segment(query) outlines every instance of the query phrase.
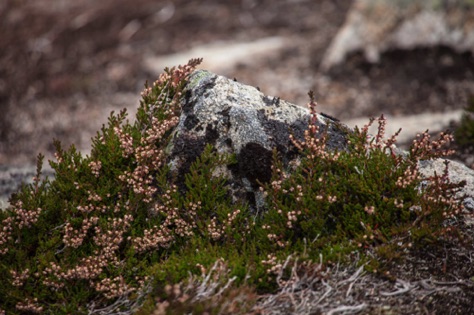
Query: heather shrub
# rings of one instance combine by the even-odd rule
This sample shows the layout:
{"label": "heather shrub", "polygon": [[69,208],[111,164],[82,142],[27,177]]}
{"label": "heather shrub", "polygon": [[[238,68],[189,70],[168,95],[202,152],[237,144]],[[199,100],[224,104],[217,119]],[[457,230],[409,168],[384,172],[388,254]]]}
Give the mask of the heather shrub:
{"label": "heather shrub", "polygon": [[33,183],[25,186],[11,198],[11,207],[0,213],[0,313],[85,314],[149,314],[206,313],[233,314],[251,310],[259,294],[272,292],[289,286],[298,276],[295,265],[304,268],[304,274],[317,274],[320,280],[325,274],[325,264],[354,255],[364,256],[376,269],[387,259],[400,254],[425,240],[447,235],[451,228],[445,220],[459,215],[460,206],[454,196],[460,187],[450,184],[446,172],[427,179],[418,175],[418,161],[448,155],[442,147],[451,137],[442,133],[439,139],[432,141],[427,132],[418,136],[407,154],[402,154],[393,147],[397,135],[384,139],[385,118],[380,117],[378,135],[368,135],[368,126],[354,131],[347,130],[348,150],[339,152],[326,149],[326,132],[315,127],[316,104],[310,99],[311,118],[304,139],[290,139],[301,154],[299,163],[285,168],[278,154],[274,153],[273,174],[270,183],[260,183],[265,194],[267,210],[257,215],[252,214],[247,205],[233,203],[228,186],[228,180],[218,169],[237,163],[234,156],[218,154],[209,144],[191,166],[182,183],[172,176],[167,163],[170,141],[181,111],[180,104],[187,79],[200,60],[191,60],[188,65],[166,70],[152,86],[146,86],[134,121],[130,122],[125,111],[112,115],[94,139],[90,156],[83,156],[73,147],[66,150],[56,141],[56,160],[49,163],[55,171],[55,178],[41,179],[43,156],[38,156],[37,174]]}
{"label": "heather shrub", "polygon": [[[173,127],[177,124],[182,90],[187,78],[199,60],[192,60],[187,66],[167,70],[152,86],[145,88],[135,122],[129,123],[126,111],[110,116],[108,124],[94,137],[91,155],[84,157],[72,147],[65,151],[56,141],[56,161],[50,163],[56,178],[41,180],[42,155],[38,159],[38,170],[34,184],[25,186],[9,200],[13,206],[0,214],[1,225],[0,240],[0,268],[3,275],[0,286],[0,306],[10,314],[29,312],[57,314],[80,313],[97,313],[107,306],[110,312],[136,309],[150,289],[150,280],[147,274],[147,268],[178,247],[196,232],[201,236],[217,240],[220,227],[205,233],[202,227],[213,222],[206,212],[211,207],[209,203],[222,201],[223,194],[213,194],[213,199],[199,199],[200,185],[210,183],[218,190],[221,181],[204,174],[190,188],[189,196],[182,196],[168,178],[165,152]],[[209,148],[202,155],[209,164],[224,163],[224,157],[213,158]],[[229,230],[238,213],[227,219]]]}
{"label": "heather shrub", "polygon": [[[407,154],[399,151],[394,145],[398,133],[385,139],[385,119],[382,115],[378,120],[378,133],[373,136],[368,134],[368,130],[374,119],[361,129],[356,128],[353,132],[348,132],[348,151],[330,151],[326,147],[326,133],[310,122],[304,141],[292,140],[301,153],[301,163],[292,169],[285,169],[276,155],[274,163],[272,180],[265,188],[270,208],[262,220],[263,227],[267,232],[268,241],[275,249],[298,248],[306,253],[314,251],[316,257],[323,252],[327,258],[337,253],[347,253],[357,250],[378,252],[388,258],[427,239],[435,239],[441,235],[447,235],[451,228],[445,226],[443,222],[460,214],[461,207],[459,201],[455,196],[461,186],[449,183],[447,163],[443,174],[436,174],[430,178],[422,178],[418,173],[418,161],[446,156],[453,153],[442,148],[453,138],[445,133],[441,133],[439,139],[431,140],[428,132],[418,135]],[[309,104],[312,114],[312,120],[316,119],[315,102]]]}

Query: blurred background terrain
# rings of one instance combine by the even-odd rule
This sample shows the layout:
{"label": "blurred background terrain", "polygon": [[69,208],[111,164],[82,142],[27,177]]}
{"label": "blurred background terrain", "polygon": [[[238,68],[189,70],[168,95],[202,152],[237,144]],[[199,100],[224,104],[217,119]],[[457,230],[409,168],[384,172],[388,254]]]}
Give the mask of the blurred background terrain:
{"label": "blurred background terrain", "polygon": [[[204,57],[204,64],[200,67],[260,88],[263,93],[280,97],[303,107],[307,101],[307,91],[313,90],[322,111],[352,125],[367,121],[366,117],[387,115],[394,128],[403,127],[407,139],[418,131],[444,129],[451,120],[458,120],[474,91],[474,60],[469,47],[458,49],[449,42],[435,40],[417,45],[399,47],[389,34],[399,32],[401,23],[411,19],[420,9],[409,9],[400,14],[390,1],[384,1],[390,8],[367,9],[373,0],[361,1],[345,0],[237,0],[233,1],[143,0],[75,0],[2,0],[0,8],[0,168],[32,164],[40,151],[50,159],[54,151],[51,140],[58,139],[66,146],[73,144],[86,154],[90,145],[90,139],[106,120],[112,110],[129,109],[130,117],[134,115],[144,83],[154,81],[163,67],[185,63],[190,58]],[[372,42],[358,41],[358,46],[346,47],[342,59],[322,66],[323,60],[329,60],[328,54],[334,54],[334,43],[348,30],[352,37],[366,38],[364,22],[373,28]],[[454,31],[474,26],[474,15],[460,15],[449,5],[435,9],[439,12],[451,12],[447,19]],[[427,34],[434,34],[416,19]],[[469,7],[462,7],[461,12],[471,12]],[[382,21],[390,21],[389,27],[381,25]],[[360,18],[361,12],[365,13],[365,20]]]}

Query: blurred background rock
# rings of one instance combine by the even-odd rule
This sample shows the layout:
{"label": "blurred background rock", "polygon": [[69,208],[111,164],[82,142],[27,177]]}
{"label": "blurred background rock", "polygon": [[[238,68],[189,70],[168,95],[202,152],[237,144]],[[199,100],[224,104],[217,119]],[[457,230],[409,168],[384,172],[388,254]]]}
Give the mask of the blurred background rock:
{"label": "blurred background rock", "polygon": [[[474,17],[471,1],[435,0],[423,1],[389,0],[248,0],[222,1],[90,0],[2,0],[0,5],[0,166],[33,164],[38,151],[51,158],[53,151],[52,138],[60,139],[66,146],[74,143],[81,150],[87,153],[91,138],[106,120],[109,113],[127,107],[132,118],[139,100],[139,94],[146,80],[153,82],[163,67],[184,63],[190,58],[203,57],[206,62],[201,67],[260,88],[263,93],[279,97],[302,106],[307,102],[307,91],[313,90],[322,111],[352,125],[364,123],[369,116],[389,115],[389,126],[405,128],[405,141],[417,131],[443,129],[453,120],[457,120],[474,91],[474,66],[472,52]],[[435,25],[426,16],[435,17]]]}

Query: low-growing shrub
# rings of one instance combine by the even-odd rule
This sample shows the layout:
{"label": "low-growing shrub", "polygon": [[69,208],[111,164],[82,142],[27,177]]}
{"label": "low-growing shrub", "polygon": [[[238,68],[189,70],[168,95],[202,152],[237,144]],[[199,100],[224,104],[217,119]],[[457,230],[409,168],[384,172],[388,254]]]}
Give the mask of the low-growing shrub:
{"label": "low-growing shrub", "polygon": [[215,175],[216,168],[237,163],[232,155],[219,155],[208,145],[200,157],[192,164],[182,190],[169,171],[167,149],[181,110],[182,93],[188,77],[200,60],[192,60],[185,66],[166,70],[154,84],[145,88],[134,122],[129,122],[125,111],[113,115],[94,139],[90,156],[83,156],[72,147],[65,151],[56,140],[56,160],[49,163],[55,171],[55,178],[41,180],[42,156],[38,157],[37,175],[33,183],[25,186],[11,198],[11,207],[0,213],[0,313],[15,314],[31,313],[52,314],[126,314],[227,313],[250,310],[257,299],[256,294],[272,292],[293,279],[288,266],[298,260],[313,261],[325,257],[316,267],[322,271],[327,260],[342,259],[348,255],[369,253],[372,261],[396,256],[427,238],[435,239],[450,230],[444,220],[458,215],[460,206],[454,196],[459,187],[449,183],[447,172],[425,179],[418,174],[418,161],[443,156],[449,153],[441,148],[451,137],[443,133],[438,140],[431,141],[427,132],[419,135],[406,155],[398,152],[393,146],[396,136],[384,139],[385,118],[380,117],[378,134],[372,137],[367,132],[369,126],[353,131],[347,130],[348,150],[338,152],[325,149],[327,134],[315,126],[316,112],[314,100],[310,101],[311,117],[304,139],[291,139],[301,154],[299,164],[285,168],[275,152],[272,179],[260,187],[266,195],[267,211],[254,217],[246,205],[233,203],[224,175]]}
{"label": "low-growing shrub", "polygon": [[[313,248],[317,253],[322,252],[327,256],[333,254],[336,248],[346,252],[356,249],[377,249],[394,246],[395,251],[401,251],[426,238],[434,238],[450,230],[443,228],[443,222],[460,214],[461,207],[459,201],[455,196],[461,185],[451,185],[448,176],[448,163],[443,174],[436,174],[430,178],[422,178],[418,172],[418,161],[446,156],[453,152],[442,148],[453,138],[445,133],[441,133],[439,139],[431,141],[428,132],[418,135],[407,153],[403,153],[394,146],[397,134],[385,139],[385,119],[382,115],[378,120],[378,132],[375,136],[368,135],[368,130],[374,119],[361,129],[356,128],[353,132],[348,132],[348,150],[339,152],[326,149],[326,133],[310,122],[304,141],[292,140],[301,153],[301,162],[293,169],[284,169],[277,156],[274,163],[272,181],[265,188],[271,208],[263,218],[263,226],[268,232],[267,239],[276,248],[304,249],[306,253]],[[313,122],[316,118],[315,101],[309,103]]]}

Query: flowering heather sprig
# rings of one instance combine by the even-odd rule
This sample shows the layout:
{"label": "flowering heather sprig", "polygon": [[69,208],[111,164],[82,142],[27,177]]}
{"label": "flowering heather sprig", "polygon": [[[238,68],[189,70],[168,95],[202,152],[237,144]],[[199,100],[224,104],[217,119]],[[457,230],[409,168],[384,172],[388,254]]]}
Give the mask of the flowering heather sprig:
{"label": "flowering heather sprig", "polygon": [[118,297],[127,295],[137,290],[136,288],[130,287],[125,281],[123,277],[120,275],[112,279],[107,278],[100,280],[94,285],[95,291],[103,293],[104,297],[108,299],[113,299]]}
{"label": "flowering heather sprig", "polygon": [[59,280],[79,280],[77,279],[89,280],[96,279],[104,270],[108,266],[110,266],[118,263],[117,257],[109,251],[104,252],[100,252],[96,251],[94,256],[90,256],[82,258],[76,266],[60,273],[55,275]]}
{"label": "flowering heather sprig", "polygon": [[93,175],[97,178],[98,178],[100,174],[100,170],[102,166],[102,162],[100,161],[91,161],[89,164],[89,166]]}
{"label": "flowering heather sprig", "polygon": [[98,223],[99,217],[92,217],[90,218],[85,218],[82,223],[80,229],[77,230],[73,228],[72,224],[70,222],[66,222],[64,229],[63,243],[67,247],[77,248],[82,245],[84,239],[88,232],[90,228]]}
{"label": "flowering heather sprig", "polygon": [[[154,103],[159,103],[164,105],[160,108],[164,109],[165,116],[171,113],[176,116],[179,105],[179,101],[182,96],[179,85],[186,81],[187,78],[202,61],[201,57],[196,59],[192,59],[185,65],[181,65],[176,68],[166,69],[153,84],[153,88],[148,86],[141,92],[142,99],[146,102],[150,97],[154,96]],[[152,104],[145,104],[145,106],[150,106],[152,112],[154,105]],[[158,88],[158,94],[154,95],[154,88]],[[172,99],[169,95],[173,94]]]}
{"label": "flowering heather sprig", "polygon": [[370,119],[369,117],[369,122],[364,125],[361,130],[361,134],[365,135],[366,137],[369,133],[369,129],[373,124],[375,120],[374,116],[373,118],[372,116]]}
{"label": "flowering heather sprig", "polygon": [[401,209],[403,209],[404,205],[404,201],[402,200],[395,199],[394,202],[395,207]]}
{"label": "flowering heather sprig", "polygon": [[168,248],[173,242],[176,239],[171,230],[166,227],[162,226],[155,226],[150,229],[145,229],[142,237],[128,237],[128,241],[131,241],[132,246],[137,253],[141,253],[152,250],[155,250],[159,248]]}
{"label": "flowering heather sprig", "polygon": [[94,229],[95,233],[93,240],[97,246],[101,247],[104,252],[112,255],[116,251],[120,248],[119,247],[123,240],[123,234],[127,232],[133,220],[132,215],[126,215],[122,218],[108,218],[108,224],[107,229],[103,229],[97,225]]}
{"label": "flowering heather sprig", "polygon": [[307,104],[310,110],[310,115],[308,129],[304,133],[304,141],[300,141],[295,139],[293,135],[290,135],[290,140],[295,147],[299,150],[303,152],[307,152],[306,158],[311,159],[323,159],[329,161],[337,161],[341,153],[328,150],[326,149],[327,137],[328,137],[327,132],[320,130],[320,126],[318,124],[318,115],[316,111],[317,104],[314,100],[313,93],[311,92],[309,93],[310,99],[310,103]]}
{"label": "flowering heather sprig", "polygon": [[178,66],[178,68],[174,69],[173,72],[171,83],[174,88],[176,88],[178,84],[184,81],[188,76],[195,68],[196,66],[202,62],[202,58],[198,58],[196,59],[192,59],[188,64],[184,65]]}
{"label": "flowering heather sprig", "polygon": [[62,164],[64,160],[63,159],[62,154],[60,152],[56,152],[55,151],[54,156],[58,164]]}
{"label": "flowering heather sprig", "polygon": [[282,267],[283,266],[279,263],[275,254],[268,254],[267,257],[268,258],[267,260],[263,260],[261,261],[262,265],[267,266],[268,266],[267,271],[266,269],[267,274],[278,274]]}
{"label": "flowering heather sprig", "polygon": [[118,137],[120,142],[120,146],[122,150],[122,155],[124,158],[128,158],[130,156],[134,153],[133,138],[128,134],[123,131],[120,127],[116,126],[115,125],[114,130],[115,133]]}
{"label": "flowering heather sprig", "polygon": [[156,117],[152,117],[152,126],[146,132],[145,136],[140,139],[140,144],[135,147],[130,136],[125,137],[120,130],[116,131],[119,136],[121,144],[124,153],[124,157],[128,157],[133,154],[137,163],[137,165],[132,172],[127,171],[118,178],[127,184],[137,194],[145,196],[144,202],[150,203],[152,198],[157,191],[156,187],[152,185],[154,178],[152,173],[159,170],[165,163],[166,156],[160,143],[163,139],[166,133],[173,129],[179,122],[178,116],[173,116],[163,121],[159,121]]}
{"label": "flowering heather sprig", "polygon": [[383,142],[385,135],[386,120],[383,114],[382,114],[378,120],[378,123],[379,125],[377,134],[375,138],[375,146],[381,148],[382,148]]}
{"label": "flowering heather sprig", "polygon": [[15,270],[10,270],[10,273],[12,277],[12,285],[16,287],[21,287],[29,277],[30,275],[30,271],[27,267],[26,269],[20,272],[19,272]]}
{"label": "flowering heather sprig", "polygon": [[232,227],[233,223],[241,212],[239,209],[237,209],[231,213],[229,213],[227,218],[222,222],[218,223],[218,221],[216,217],[212,218],[210,223],[208,224],[207,228],[209,235],[210,235],[212,240],[216,241],[220,239],[225,235],[226,235],[226,230]]}
{"label": "flowering heather sprig", "polygon": [[370,215],[374,215],[375,213],[375,207],[373,206],[365,206],[364,209],[365,212]]}
{"label": "flowering heather sprig", "polygon": [[119,175],[119,179],[124,182],[127,183],[128,187],[132,188],[135,194],[140,195],[147,196],[144,200],[146,202],[150,202],[152,196],[157,192],[157,188],[151,185],[154,179],[150,173],[150,169],[146,166],[138,165],[133,172],[125,171],[123,175]]}
{"label": "flowering heather sprig", "polygon": [[225,222],[218,222],[216,217],[212,218],[210,223],[207,226],[207,230],[209,234],[214,241],[216,241],[222,238],[225,234],[227,229],[231,228],[233,223],[237,217],[240,213],[239,209],[238,209],[228,214],[227,213],[227,218],[223,221]]}
{"label": "flowering heather sprig", "polygon": [[[171,185],[170,189],[166,190],[161,197],[162,202],[156,202],[150,210],[150,216],[163,216],[164,218],[160,225],[156,225],[149,229],[145,229],[142,236],[128,237],[128,241],[130,241],[134,249],[140,253],[161,248],[168,248],[176,241],[176,237],[190,237],[194,235],[193,229],[197,228],[195,221],[190,218],[195,218],[199,209],[201,208],[201,202],[193,203],[189,203],[188,208],[183,212],[180,208],[176,207],[173,195],[177,193],[177,185]],[[185,213],[188,219],[183,218],[183,213]]]}
{"label": "flowering heather sprig", "polygon": [[405,188],[411,185],[416,181],[417,181],[421,178],[420,177],[417,164],[413,164],[415,165],[410,166],[404,171],[403,175],[398,178],[396,182],[397,187],[401,188]]}
{"label": "flowering heather sprig", "polygon": [[161,121],[155,117],[152,118],[151,128],[147,129],[146,132],[145,137],[141,139],[141,146],[140,148],[142,152],[135,157],[139,160],[145,160],[156,155],[157,152],[155,152],[153,146],[161,141],[163,137],[167,132],[175,127],[179,122],[179,117],[170,115],[169,120]]}
{"label": "flowering heather sprig", "polygon": [[[166,70],[153,85],[153,88],[147,87],[142,93],[143,101],[138,111],[145,113],[142,119],[138,119],[142,126],[142,134],[138,143],[133,144],[133,139],[120,130],[114,130],[119,137],[120,143],[126,157],[133,155],[137,164],[133,171],[127,171],[120,175],[119,179],[127,184],[136,194],[144,196],[143,201],[149,204],[157,192],[157,188],[153,186],[154,177],[154,173],[160,169],[165,163],[166,157],[164,151],[166,136],[179,123],[179,111],[181,95],[181,85],[203,59],[193,59],[186,65]],[[158,94],[152,102],[148,101],[156,89]],[[159,117],[153,115],[158,109],[157,104],[160,104],[159,110],[160,112]],[[171,92],[174,92],[172,98],[169,98]]]}
{"label": "flowering heather sprig", "polygon": [[439,133],[439,138],[436,140],[432,140],[427,130],[421,134],[417,134],[415,141],[414,139],[410,151],[411,157],[415,157],[419,160],[425,160],[447,156],[454,154],[454,151],[449,149],[441,149],[444,147],[450,142],[453,141],[453,135],[443,132]]}
{"label": "flowering heather sprig", "polygon": [[221,238],[224,232],[223,229],[224,228],[218,227],[217,218],[215,217],[213,218],[212,218],[210,223],[208,224],[207,229],[209,234],[214,241],[215,241]]}
{"label": "flowering heather sprig", "polygon": [[[146,87],[140,94],[142,98],[147,96],[151,94],[152,92],[152,87]],[[159,77],[163,76],[164,75],[166,74],[162,73]]]}
{"label": "flowering heather sprig", "polygon": [[42,211],[43,210],[39,207],[33,210],[27,210],[23,208],[23,205],[22,201],[18,201],[14,204],[13,208],[14,216],[15,214],[16,223],[19,229],[26,228],[30,227],[37,222]]}
{"label": "flowering heather sprig", "polygon": [[187,212],[182,212],[180,208],[176,207],[174,198],[173,197],[177,192],[177,185],[172,185],[170,189],[165,192],[162,199],[164,203],[156,203],[152,212],[163,215],[165,219],[162,224],[162,226],[167,227],[173,227],[173,231],[177,236],[184,237],[193,235],[193,229],[197,227],[195,221],[190,218],[196,217],[196,213],[201,207],[200,201],[195,204],[190,202]]}
{"label": "flowering heather sprig", "polygon": [[296,222],[298,219],[297,215],[298,216],[302,214],[301,210],[296,211],[294,210],[292,211],[287,212],[287,226],[289,229],[293,228],[293,222]]}
{"label": "flowering heather sprig", "polygon": [[162,226],[173,227],[174,233],[177,235],[182,237],[192,235],[192,229],[193,225],[189,224],[182,216],[180,208],[176,207],[164,205],[159,205],[156,211],[157,211],[163,215],[165,215],[165,219],[162,224]]}
{"label": "flowering heather sprig", "polygon": [[11,235],[13,230],[13,224],[14,222],[13,217],[9,217],[5,219],[2,222],[0,233],[0,255],[4,255],[5,254],[9,251],[8,244],[13,239]]}
{"label": "flowering heather sprig", "polygon": [[62,269],[59,265],[54,262],[50,262],[50,266],[49,267],[45,267],[41,273],[37,273],[36,276],[38,277],[42,275],[44,278],[42,282],[45,286],[58,290],[64,287],[66,283],[62,282],[63,278],[63,277],[60,273]]}
{"label": "flowering heather sprig", "polygon": [[89,201],[93,201],[98,202],[102,201],[102,197],[96,193],[95,192],[91,192],[90,190],[87,191],[88,195],[87,200]]}
{"label": "flowering heather sprig", "polygon": [[[359,146],[356,150],[360,152],[363,151],[367,154],[372,150],[379,149],[385,152],[388,150],[393,155],[394,145],[402,129],[400,128],[396,133],[392,135],[388,138],[386,138],[386,127],[387,121],[383,114],[378,119],[370,118],[369,122],[362,127],[359,132],[366,140],[363,144],[363,149]],[[373,124],[377,119],[378,125],[377,133],[375,137],[369,134],[369,129]],[[351,140],[347,142],[351,145]]]}
{"label": "flowering heather sprig", "polygon": [[[49,268],[45,268],[42,274],[47,277],[43,280],[43,284],[56,290],[64,288],[66,281],[83,279],[84,280],[89,280],[90,288],[94,289],[98,292],[103,293],[105,298],[111,299],[127,295],[138,290],[125,282],[125,279],[120,275],[112,279],[108,278],[98,279],[99,276],[103,271],[105,267],[109,266],[111,261],[116,265],[120,264],[116,258],[111,260],[110,254],[108,253],[96,256],[92,256],[86,259],[82,259],[81,263],[75,267],[66,271],[62,271],[62,268],[52,261]],[[141,280],[137,278],[140,286],[143,286],[146,279]]]}
{"label": "flowering heather sprig", "polygon": [[28,298],[23,302],[18,302],[16,305],[16,309],[20,311],[29,312],[37,314],[41,313],[43,311],[43,307],[38,305],[38,300],[37,298],[33,298],[33,299]]}

